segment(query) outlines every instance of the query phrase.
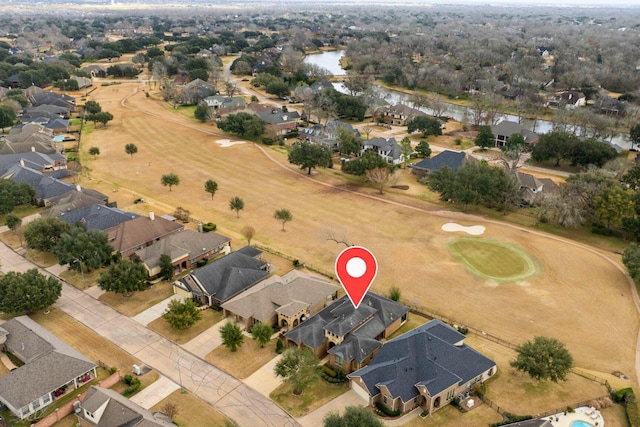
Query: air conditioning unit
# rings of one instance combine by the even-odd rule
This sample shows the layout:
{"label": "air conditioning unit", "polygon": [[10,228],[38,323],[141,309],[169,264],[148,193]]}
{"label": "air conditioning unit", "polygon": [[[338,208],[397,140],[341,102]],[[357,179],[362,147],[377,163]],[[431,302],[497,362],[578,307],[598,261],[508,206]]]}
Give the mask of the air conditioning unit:
{"label": "air conditioning unit", "polygon": [[132,372],[136,375],[138,376],[142,375],[142,371],[141,367],[135,364],[133,366]]}

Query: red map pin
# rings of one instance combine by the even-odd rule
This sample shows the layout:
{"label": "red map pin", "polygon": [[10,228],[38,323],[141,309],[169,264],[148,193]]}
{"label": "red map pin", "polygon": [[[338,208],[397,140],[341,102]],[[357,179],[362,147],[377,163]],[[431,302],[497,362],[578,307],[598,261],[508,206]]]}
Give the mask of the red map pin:
{"label": "red map pin", "polygon": [[337,256],[335,267],[335,272],[353,305],[357,309],[370,287],[377,274],[377,262],[375,257],[368,249],[358,246],[354,246],[345,249]]}

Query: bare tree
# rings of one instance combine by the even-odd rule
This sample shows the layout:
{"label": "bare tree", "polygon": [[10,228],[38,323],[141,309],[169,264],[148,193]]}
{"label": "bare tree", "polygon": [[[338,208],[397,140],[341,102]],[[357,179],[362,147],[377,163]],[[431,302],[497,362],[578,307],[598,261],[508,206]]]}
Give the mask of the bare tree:
{"label": "bare tree", "polygon": [[365,174],[366,180],[372,182],[374,185],[379,190],[379,194],[383,194],[384,185],[388,183],[391,177],[391,173],[388,168],[384,167],[380,167],[382,168],[377,168],[366,170]]}
{"label": "bare tree", "polygon": [[242,228],[241,232],[243,236],[247,241],[248,242],[248,246],[251,246],[251,241],[255,235],[256,231],[252,226],[246,226]]}
{"label": "bare tree", "polygon": [[415,109],[420,109],[428,106],[429,104],[429,100],[428,96],[420,92],[415,91],[409,96],[409,101]]}
{"label": "bare tree", "polygon": [[426,106],[430,109],[432,113],[435,117],[440,118],[444,116],[448,111],[449,107],[447,103],[443,99],[440,95],[436,95],[428,99]]}
{"label": "bare tree", "polygon": [[161,412],[168,416],[173,422],[174,417],[178,414],[179,410],[178,406],[172,402],[168,402],[161,408]]}
{"label": "bare tree", "polygon": [[366,125],[361,128],[361,129],[365,134],[366,135],[366,139],[370,139],[369,138],[370,135],[373,130],[372,126],[368,125]]}
{"label": "bare tree", "polygon": [[233,97],[234,95],[239,89],[235,81],[231,80],[225,80],[224,84],[225,88],[225,91],[228,97]]}
{"label": "bare tree", "polygon": [[329,229],[322,235],[322,240],[327,241],[332,241],[338,244],[345,245],[347,248],[355,245],[349,240],[347,236],[346,231],[338,232],[333,230]]}

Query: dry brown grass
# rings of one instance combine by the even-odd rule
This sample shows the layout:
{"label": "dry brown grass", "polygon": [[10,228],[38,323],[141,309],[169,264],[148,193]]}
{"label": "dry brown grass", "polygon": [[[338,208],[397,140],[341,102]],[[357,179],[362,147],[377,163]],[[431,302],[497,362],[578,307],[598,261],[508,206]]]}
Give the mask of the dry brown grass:
{"label": "dry brown grass", "polygon": [[270,393],[269,397],[276,402],[290,414],[297,418],[308,414],[349,390],[348,382],[340,384],[330,384],[322,379],[318,379],[301,394],[297,396],[292,393],[292,387],[289,383],[284,383],[279,386]]}
{"label": "dry brown grass", "polygon": [[[136,393],[138,393],[151,384],[156,381],[159,377],[159,373],[153,370],[152,370],[142,375],[137,377],[140,381],[140,387]],[[127,384],[121,381],[111,387],[111,389],[121,394],[123,394],[127,388]],[[122,371],[122,376],[126,375],[129,371]]]}
{"label": "dry brown grass", "polygon": [[202,310],[202,319],[192,326],[186,329],[182,330],[172,328],[164,318],[160,317],[154,320],[147,325],[148,328],[158,333],[164,337],[179,344],[184,344],[222,320],[222,313],[211,309]]}
{"label": "dry brown grass", "polygon": [[99,299],[126,316],[132,317],[173,295],[172,283],[162,281],[152,286],[145,291],[135,292],[130,296],[125,296],[111,292],[107,292],[101,295]]}
{"label": "dry brown grass", "polygon": [[31,316],[33,320],[40,324],[59,338],[83,354],[91,360],[97,361],[100,360],[108,366],[119,368],[123,373],[128,372],[133,364],[141,365],[141,362],[104,338],[100,336],[75,320],[60,310],[51,308],[48,315],[41,313]]}
{"label": "dry brown grass", "polygon": [[258,342],[245,335],[243,344],[238,348],[236,352],[232,352],[222,344],[206,355],[205,359],[215,366],[233,375],[238,378],[243,379],[248,377],[276,356],[275,350],[276,340],[270,341],[264,348],[260,348]]}
{"label": "dry brown grass", "polygon": [[[390,340],[399,336],[414,329],[419,326],[429,321],[425,317],[415,315],[410,313],[407,318],[407,321],[401,327],[388,337],[389,341]],[[402,302],[402,299],[399,301]]]}
{"label": "dry brown grass", "polygon": [[[321,239],[326,230],[343,231],[354,244],[366,246],[376,254],[380,268],[372,289],[385,295],[391,286],[400,286],[404,302],[448,315],[460,324],[467,324],[518,344],[537,335],[550,335],[564,341],[580,366],[600,372],[621,371],[635,378],[635,354],[639,317],[629,294],[629,283],[624,273],[607,260],[589,250],[529,229],[524,231],[504,224],[448,212],[435,212],[443,206],[424,202],[436,197],[407,176],[408,191],[388,189],[383,196],[376,196],[376,189],[353,186],[336,170],[314,170],[313,182],[287,163],[285,154],[249,143],[222,148],[214,142],[218,139],[235,139],[219,132],[209,124],[201,124],[173,112],[170,106],[137,93],[128,99],[126,109],[120,105],[121,100],[131,94],[137,83],[126,83],[118,86],[100,87],[90,96],[115,115],[113,122],[92,132],[82,145],[100,147],[101,154],[96,161],[85,154],[83,159],[91,169],[91,180],[85,184],[111,195],[121,208],[129,210],[135,197],[145,197],[144,209],[160,213],[172,212],[176,206],[187,207],[195,218],[214,218],[219,232],[239,241],[241,228],[251,224],[257,231],[255,242],[273,248],[326,271],[332,271],[335,258],[343,246]],[[449,252],[448,242],[459,234],[442,232],[441,225],[452,220],[467,225],[483,224],[488,228],[483,237],[516,245],[528,253],[540,265],[540,273],[524,282],[495,284],[475,277]],[[172,193],[160,185],[160,175],[168,172],[177,172],[182,182]],[[272,218],[274,209],[289,208],[294,218],[283,233],[278,222]],[[245,207],[238,220],[228,206],[228,199],[237,195],[245,200]],[[213,202],[203,188],[204,180],[215,178],[220,187]],[[124,144],[135,140],[140,152],[131,160],[124,152]],[[619,255],[607,252],[606,256],[620,264]]]}
{"label": "dry brown grass", "polygon": [[39,266],[45,268],[49,267],[58,263],[58,258],[50,252],[45,252],[31,249],[25,254],[25,258],[26,258],[34,263]]}
{"label": "dry brown grass", "polygon": [[434,413],[433,415],[424,419],[417,417],[404,424],[403,427],[472,427],[485,426],[502,420],[502,416],[485,404],[481,404],[469,412],[462,413],[450,404]]}
{"label": "dry brown grass", "polygon": [[177,406],[178,411],[173,420],[177,425],[185,427],[199,427],[203,426],[218,427],[225,426],[226,417],[217,411],[212,407],[195,396],[188,393],[183,393],[178,389],[150,409],[152,411],[161,411],[167,403],[171,403]]}
{"label": "dry brown grass", "polygon": [[6,244],[14,250],[18,249],[23,246],[23,241],[21,235],[21,231],[14,232],[12,231],[7,231],[0,234],[0,240]]}
{"label": "dry brown grass", "polygon": [[105,269],[97,269],[90,272],[81,272],[68,269],[62,272],[61,272],[59,276],[68,283],[79,289],[86,289],[92,286],[97,284],[101,272],[105,271]]}

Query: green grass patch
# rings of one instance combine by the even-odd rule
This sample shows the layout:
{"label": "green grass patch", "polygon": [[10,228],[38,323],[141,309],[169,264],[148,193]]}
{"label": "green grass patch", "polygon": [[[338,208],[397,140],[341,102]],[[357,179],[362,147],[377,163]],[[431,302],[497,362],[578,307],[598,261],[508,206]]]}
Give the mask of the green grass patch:
{"label": "green grass patch", "polygon": [[473,272],[477,275],[484,278],[502,281],[507,281],[520,280],[534,274],[536,270],[535,264],[531,258],[523,251],[511,245],[499,242],[472,238],[461,238],[453,241],[450,245],[451,249],[461,262],[462,262]]}

